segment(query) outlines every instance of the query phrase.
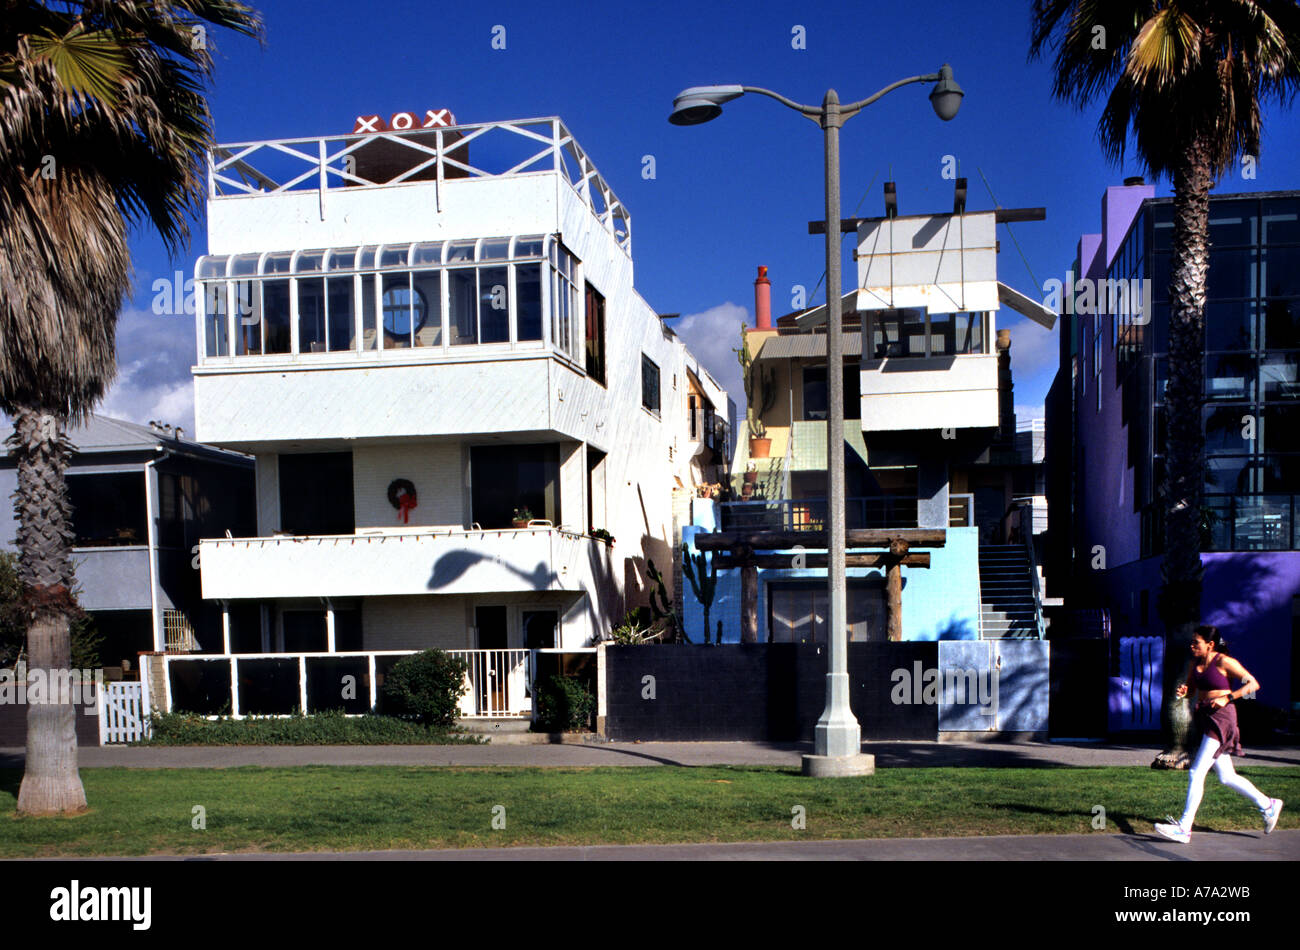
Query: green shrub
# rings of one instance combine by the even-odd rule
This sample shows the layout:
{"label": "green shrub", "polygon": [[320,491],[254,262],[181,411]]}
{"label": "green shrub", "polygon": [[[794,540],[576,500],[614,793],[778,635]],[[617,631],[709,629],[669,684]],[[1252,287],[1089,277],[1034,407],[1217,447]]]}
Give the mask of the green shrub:
{"label": "green shrub", "polygon": [[551,732],[573,731],[588,728],[597,704],[588,687],[578,677],[553,675],[544,682],[537,691],[537,724],[542,731]]}
{"label": "green shrub", "polygon": [[442,744],[476,744],[482,741],[479,737],[456,734],[441,726],[433,726],[382,715],[347,716],[342,711],[327,711],[304,716],[299,713],[287,717],[254,716],[238,719],[223,716],[212,719],[196,714],[181,712],[151,715],[150,738],[138,744],[180,746],[287,745]]}
{"label": "green shrub", "polygon": [[386,676],[382,690],[383,712],[393,715],[412,718],[428,726],[450,726],[457,718],[460,698],[467,689],[466,674],[469,667],[464,660],[437,649],[430,649],[398,661]]}

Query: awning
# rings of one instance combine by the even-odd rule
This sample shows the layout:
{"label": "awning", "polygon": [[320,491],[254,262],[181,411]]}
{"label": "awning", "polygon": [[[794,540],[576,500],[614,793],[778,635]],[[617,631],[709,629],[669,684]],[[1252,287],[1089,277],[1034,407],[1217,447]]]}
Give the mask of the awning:
{"label": "awning", "polygon": [[[760,360],[791,358],[825,358],[827,353],[827,336],[823,333],[801,333],[771,337],[765,340],[755,359]],[[842,334],[844,356],[860,357],[862,350],[861,332],[856,327]]]}

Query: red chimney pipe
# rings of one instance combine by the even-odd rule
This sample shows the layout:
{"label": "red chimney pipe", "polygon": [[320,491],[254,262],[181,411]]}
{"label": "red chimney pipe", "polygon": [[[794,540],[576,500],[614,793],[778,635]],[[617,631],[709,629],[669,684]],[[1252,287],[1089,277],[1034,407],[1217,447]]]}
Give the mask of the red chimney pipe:
{"label": "red chimney pipe", "polygon": [[771,329],[770,281],[767,276],[767,266],[758,266],[758,275],[754,283],[755,298],[756,329]]}

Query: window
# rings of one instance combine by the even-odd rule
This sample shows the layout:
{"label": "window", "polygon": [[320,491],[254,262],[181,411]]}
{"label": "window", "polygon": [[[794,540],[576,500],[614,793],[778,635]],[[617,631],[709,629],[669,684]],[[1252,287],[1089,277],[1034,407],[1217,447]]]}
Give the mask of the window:
{"label": "window", "polygon": [[604,385],[606,381],[605,368],[605,298],[587,282],[586,287],[586,370],[589,377]]}
{"label": "window", "polygon": [[[828,417],[829,393],[826,365],[805,365],[802,369],[803,385],[802,394],[803,416],[804,420],[823,420]],[[860,391],[860,363],[845,363],[843,374],[844,419],[860,419],[861,402]]]}
{"label": "window", "polygon": [[929,313],[923,307],[877,311],[869,315],[866,329],[871,341],[868,358],[933,357],[939,356],[981,354],[985,352],[985,314],[981,312]]}
{"label": "window", "polygon": [[351,534],[355,531],[352,452],[281,454],[278,460],[280,515],[281,529],[295,535],[328,535]]}
{"label": "window", "polygon": [[689,437],[691,441],[701,441],[700,400],[698,396],[691,393],[688,397],[688,417]]}
{"label": "window", "polygon": [[643,354],[642,361],[642,403],[643,407],[658,416],[660,412],[660,371],[658,365]]}
{"label": "window", "polygon": [[[823,581],[768,583],[769,642],[784,643],[827,643],[829,610],[827,584]],[[885,606],[883,585],[878,581],[859,581],[849,580],[846,602],[846,628],[851,641],[883,640],[885,636]]]}
{"label": "window", "polygon": [[559,450],[556,444],[473,446],[470,451],[471,500],[471,520],[486,529],[510,529],[516,512],[527,509],[532,519],[544,519],[558,525],[561,518],[559,492]]}
{"label": "window", "polygon": [[[544,258],[545,238],[535,235],[387,246],[368,246],[201,258],[195,271],[203,284],[204,356],[310,353],[476,344],[541,344],[545,338],[547,299],[552,323],[551,340],[559,351],[577,363],[583,356],[582,302],[576,290],[580,262],[553,242],[549,262]],[[593,334],[597,336],[598,371],[603,374],[603,301],[593,309]],[[236,337],[231,341],[229,313],[234,308],[239,314]]]}
{"label": "window", "polygon": [[204,283],[205,356],[229,356],[229,334],[227,316],[227,285],[223,280]]}
{"label": "window", "polygon": [[148,540],[145,494],[145,480],[141,472],[104,474],[69,474],[66,479],[72,511],[72,525],[76,546],[89,547],[144,545]]}

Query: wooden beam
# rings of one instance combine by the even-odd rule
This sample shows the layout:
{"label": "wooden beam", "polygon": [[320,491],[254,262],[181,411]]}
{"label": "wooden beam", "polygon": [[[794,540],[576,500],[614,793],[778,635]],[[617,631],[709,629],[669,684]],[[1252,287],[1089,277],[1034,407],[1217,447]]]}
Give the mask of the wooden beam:
{"label": "wooden beam", "polygon": [[[755,549],[785,550],[800,546],[809,549],[824,549],[828,547],[828,532],[823,530],[800,531],[758,531],[754,532],[728,531],[697,535],[694,543],[699,550],[714,551],[733,548],[739,545],[747,545]],[[909,528],[905,529],[851,529],[846,532],[846,543],[849,548],[889,548],[893,541],[904,541],[913,547],[944,547],[946,540],[946,529]]]}
{"label": "wooden beam", "polygon": [[901,570],[898,558],[891,556],[889,565],[886,571],[886,627],[888,640],[895,642],[902,640],[902,612],[901,595],[902,591]]}
{"label": "wooden beam", "polygon": [[742,546],[737,552],[743,563],[741,567],[741,643],[758,643],[757,607],[758,591],[757,569],[752,551]]}
{"label": "wooden beam", "polygon": [[[846,554],[846,568],[877,568],[895,562],[914,568],[931,568],[931,553],[909,553],[900,559],[886,553]],[[754,567],[764,569],[795,569],[793,554],[759,554],[752,557]],[[801,566],[810,569],[823,569],[827,567],[828,555],[824,553],[808,553],[801,555]],[[715,562],[718,570],[726,570],[744,566],[743,562],[725,553],[715,554]]]}
{"label": "wooden beam", "polygon": [[[995,217],[995,223],[1009,223],[1033,221],[1041,221],[1046,219],[1046,207],[1029,207],[1027,208],[1000,208],[991,210]],[[862,223],[876,223],[890,219],[887,217],[855,217],[841,220],[841,231],[846,232],[856,231]],[[809,221],[809,234],[824,234],[826,230],[825,221]],[[899,215],[894,220],[901,220],[910,218],[935,217],[939,215]],[[986,211],[966,211],[967,214],[990,213]]]}

